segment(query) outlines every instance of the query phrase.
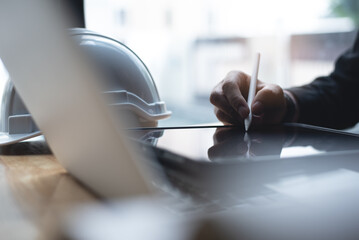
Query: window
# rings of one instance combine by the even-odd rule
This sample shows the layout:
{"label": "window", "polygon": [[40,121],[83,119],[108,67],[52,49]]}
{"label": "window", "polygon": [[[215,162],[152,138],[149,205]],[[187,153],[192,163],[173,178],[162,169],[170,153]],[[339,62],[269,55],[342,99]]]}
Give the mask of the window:
{"label": "window", "polygon": [[[213,109],[208,99],[211,89],[231,70],[240,70],[250,73],[254,54],[258,50],[262,55],[259,78],[264,81],[274,83],[287,87],[308,83],[318,76],[330,74],[334,61],[343,51],[351,46],[355,37],[355,22],[359,22],[354,5],[357,0],[274,0],[270,1],[262,0],[194,0],[154,0],[150,1],[140,0],[87,0],[85,6],[86,24],[89,29],[111,36],[129,46],[145,63],[152,73],[162,99],[167,103],[168,109],[173,111],[172,119],[161,121],[162,126],[189,124],[197,124],[217,121],[213,113]],[[0,81],[7,79],[6,74],[1,74]],[[333,14],[333,12],[341,13],[341,18]]]}
{"label": "window", "polygon": [[295,0],[291,1],[279,0],[268,1],[264,0],[203,0],[199,1],[185,0],[180,1],[156,0],[149,1],[141,0],[127,0],[122,1],[112,0],[103,1],[89,0],[86,3],[86,19],[88,28],[112,36],[125,43],[139,55],[149,68],[154,78],[162,98],[173,112],[172,118],[161,123],[163,125],[196,124],[216,121],[213,111],[208,99],[211,89],[231,70],[240,70],[250,73],[254,53],[258,51],[262,53],[262,60],[259,75],[259,79],[286,87],[308,83],[318,76],[327,74],[332,70],[334,61],[340,53],[351,46],[355,37],[354,25],[349,18],[332,16],[332,0]]}

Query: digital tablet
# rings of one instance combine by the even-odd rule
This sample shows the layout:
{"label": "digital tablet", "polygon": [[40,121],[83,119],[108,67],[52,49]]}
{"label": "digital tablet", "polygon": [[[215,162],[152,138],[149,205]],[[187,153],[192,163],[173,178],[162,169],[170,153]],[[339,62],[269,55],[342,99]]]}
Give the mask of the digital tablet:
{"label": "digital tablet", "polygon": [[243,128],[237,127],[222,126],[169,128],[145,129],[130,130],[130,134],[140,140],[151,144],[159,148],[164,149],[177,154],[196,161],[213,162],[250,161],[254,161],[277,158],[278,159],[328,154],[358,151],[359,155],[359,135],[350,134],[340,131],[300,124],[287,124],[279,126],[270,126],[250,131],[246,133]]}

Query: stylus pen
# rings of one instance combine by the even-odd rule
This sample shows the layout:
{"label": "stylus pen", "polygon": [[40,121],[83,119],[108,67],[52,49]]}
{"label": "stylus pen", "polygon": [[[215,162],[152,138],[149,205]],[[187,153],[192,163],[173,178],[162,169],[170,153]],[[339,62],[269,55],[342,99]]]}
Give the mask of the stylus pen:
{"label": "stylus pen", "polygon": [[252,121],[252,112],[251,108],[253,100],[255,96],[256,90],[257,80],[259,67],[260,57],[260,53],[257,53],[255,57],[255,65],[254,63],[253,71],[251,77],[249,91],[248,95],[247,102],[249,109],[249,114],[247,118],[246,118],[244,122],[245,124],[245,130],[248,131]]}

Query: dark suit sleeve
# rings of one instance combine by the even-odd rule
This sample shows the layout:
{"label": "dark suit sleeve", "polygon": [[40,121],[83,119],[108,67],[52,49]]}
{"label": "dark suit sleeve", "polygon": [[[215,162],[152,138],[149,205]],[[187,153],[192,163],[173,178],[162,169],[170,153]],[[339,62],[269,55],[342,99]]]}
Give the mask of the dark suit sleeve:
{"label": "dark suit sleeve", "polygon": [[339,129],[347,128],[356,124],[359,119],[359,43],[358,34],[353,47],[338,58],[335,64],[335,69],[329,76],[316,78],[311,84],[288,89],[296,97],[299,108],[299,117],[298,122]]}

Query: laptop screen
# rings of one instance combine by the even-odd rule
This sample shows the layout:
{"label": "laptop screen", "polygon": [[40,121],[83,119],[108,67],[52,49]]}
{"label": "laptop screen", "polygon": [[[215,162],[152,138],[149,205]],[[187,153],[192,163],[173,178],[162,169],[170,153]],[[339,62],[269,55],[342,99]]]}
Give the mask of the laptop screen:
{"label": "laptop screen", "polygon": [[267,127],[245,133],[242,128],[230,127],[210,127],[188,128],[176,128],[144,130],[130,130],[131,134],[141,140],[149,142],[159,147],[198,161],[222,162],[233,161],[252,161],[277,158],[287,158],[307,156],[353,151],[359,151],[359,137],[355,135],[332,130],[302,125],[285,125],[283,126]]}

